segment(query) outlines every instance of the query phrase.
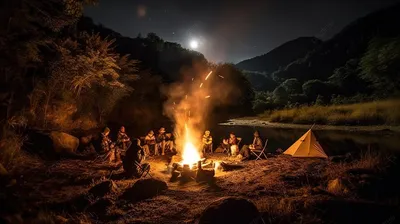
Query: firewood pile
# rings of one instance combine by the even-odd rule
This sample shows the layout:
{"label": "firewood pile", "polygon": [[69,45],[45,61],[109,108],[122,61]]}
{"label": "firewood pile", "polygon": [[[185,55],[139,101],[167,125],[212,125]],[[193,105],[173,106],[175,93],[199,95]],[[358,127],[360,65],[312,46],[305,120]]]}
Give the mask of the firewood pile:
{"label": "firewood pile", "polygon": [[182,164],[172,159],[171,181],[178,181],[176,180],[187,181],[193,180],[200,181],[207,181],[212,180],[215,174],[215,165],[212,161],[208,161],[204,158],[203,158],[196,164],[191,164],[191,166],[188,164]]}

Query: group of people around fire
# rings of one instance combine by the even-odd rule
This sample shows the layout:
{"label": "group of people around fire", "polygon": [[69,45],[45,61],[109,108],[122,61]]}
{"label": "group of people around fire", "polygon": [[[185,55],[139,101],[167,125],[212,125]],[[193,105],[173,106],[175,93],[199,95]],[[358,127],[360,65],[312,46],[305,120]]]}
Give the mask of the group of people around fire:
{"label": "group of people around fire", "polygon": [[[172,153],[177,153],[174,142],[175,142],[174,135],[171,133],[167,133],[164,127],[161,127],[156,134],[151,129],[146,136],[139,139],[134,139],[134,144],[126,132],[125,128],[123,125],[118,132],[116,141],[112,141],[109,135],[111,130],[107,127],[101,134],[101,148],[104,154],[103,157],[105,161],[118,163],[119,162],[125,162],[121,158],[121,154],[126,155],[134,155],[134,159],[139,164],[145,157],[163,155],[168,151]],[[206,130],[202,138],[202,153],[225,152],[230,156],[237,156],[240,160],[250,159],[252,150],[261,150],[263,147],[263,142],[258,131],[254,131],[254,137],[252,143],[247,145],[243,145],[241,149],[238,148],[242,139],[238,137],[232,132],[230,133],[228,138],[224,138],[219,147],[215,150],[213,150],[213,139],[209,130]],[[130,153],[128,152],[132,145],[133,146]]]}

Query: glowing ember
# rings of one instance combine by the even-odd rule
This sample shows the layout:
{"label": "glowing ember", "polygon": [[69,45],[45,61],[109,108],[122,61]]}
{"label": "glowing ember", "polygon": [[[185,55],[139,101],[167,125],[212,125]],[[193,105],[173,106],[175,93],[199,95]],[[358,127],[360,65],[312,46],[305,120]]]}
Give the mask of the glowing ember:
{"label": "glowing ember", "polygon": [[200,155],[198,151],[195,147],[191,142],[186,142],[184,148],[182,156],[183,159],[182,164],[188,164],[190,168],[199,161],[201,160]]}
{"label": "glowing ember", "polygon": [[205,79],[206,81],[211,74],[212,72],[211,70],[207,76],[206,77]]}
{"label": "glowing ember", "polygon": [[202,87],[203,83],[201,83],[200,85],[200,89]]}
{"label": "glowing ember", "polygon": [[220,75],[218,76],[224,79],[224,77]]}
{"label": "glowing ember", "polygon": [[210,95],[209,95],[204,98],[210,98]]}

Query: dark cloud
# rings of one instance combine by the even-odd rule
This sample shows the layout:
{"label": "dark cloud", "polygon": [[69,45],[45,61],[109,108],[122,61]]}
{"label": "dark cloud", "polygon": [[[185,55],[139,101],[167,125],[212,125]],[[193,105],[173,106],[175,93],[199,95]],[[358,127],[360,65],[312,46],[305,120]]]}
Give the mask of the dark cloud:
{"label": "dark cloud", "polygon": [[400,0],[308,0],[206,0],[199,1],[173,0],[134,0],[128,1],[100,0],[99,5],[95,7],[91,7],[86,10],[86,14],[95,20],[125,35],[134,37],[139,33],[145,34],[149,32],[155,32],[165,40],[179,43],[187,47],[191,38],[197,39],[202,43],[199,49],[210,61],[227,61],[234,62],[265,53],[283,43],[292,39],[302,36],[316,36],[323,39],[329,38],[353,20],[377,9],[399,2]]}

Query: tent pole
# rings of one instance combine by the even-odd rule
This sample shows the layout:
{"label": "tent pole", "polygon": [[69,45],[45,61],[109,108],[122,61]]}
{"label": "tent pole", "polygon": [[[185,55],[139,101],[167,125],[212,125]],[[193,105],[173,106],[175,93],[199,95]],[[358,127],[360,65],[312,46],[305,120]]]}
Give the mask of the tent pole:
{"label": "tent pole", "polygon": [[315,126],[315,122],[311,127],[310,130]]}

